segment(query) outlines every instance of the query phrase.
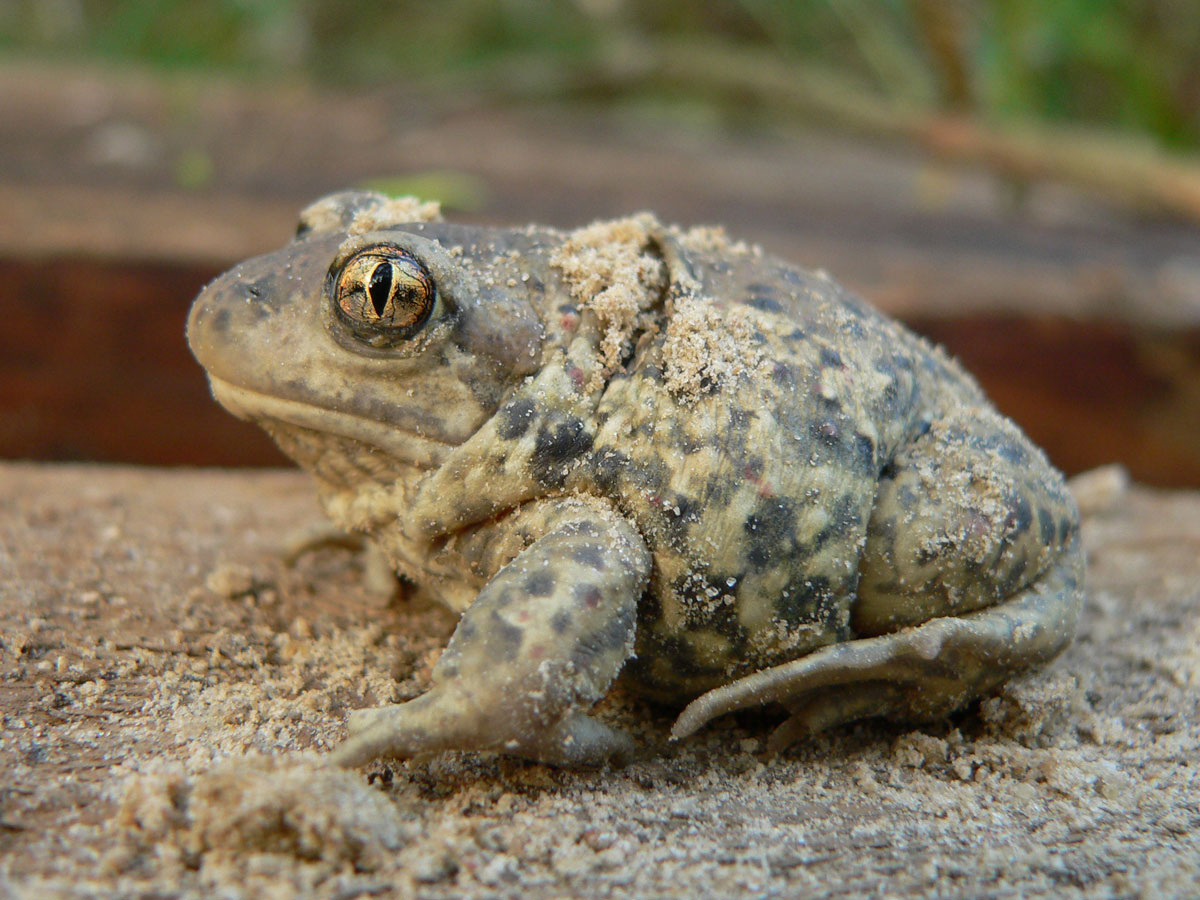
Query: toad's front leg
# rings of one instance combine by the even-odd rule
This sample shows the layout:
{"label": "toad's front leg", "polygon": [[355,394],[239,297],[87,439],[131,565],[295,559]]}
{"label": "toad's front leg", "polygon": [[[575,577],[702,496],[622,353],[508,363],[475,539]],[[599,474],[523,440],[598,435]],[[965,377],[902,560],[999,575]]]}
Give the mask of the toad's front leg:
{"label": "toad's front leg", "polygon": [[546,501],[534,516],[541,535],[490,579],[461,619],[433,673],[431,689],[422,696],[402,704],[352,713],[348,721],[349,739],[332,753],[333,762],[350,767],[384,755],[406,757],[433,750],[493,750],[562,765],[595,764],[630,750],[628,737],[588,717],[585,710],[602,697],[633,650],[638,600],[650,574],[650,554],[634,526],[604,503],[591,499]]}

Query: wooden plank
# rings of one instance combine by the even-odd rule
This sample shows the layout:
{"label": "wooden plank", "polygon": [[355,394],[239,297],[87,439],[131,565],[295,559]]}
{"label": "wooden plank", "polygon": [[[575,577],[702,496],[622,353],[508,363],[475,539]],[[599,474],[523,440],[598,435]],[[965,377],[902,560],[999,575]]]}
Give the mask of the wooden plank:
{"label": "wooden plank", "polygon": [[[0,884],[18,896],[53,896],[59,884],[89,896],[268,895],[307,897],[351,896],[556,897],[1060,897],[1150,896],[1192,897],[1196,881],[1200,697],[1195,690],[1200,612],[1200,496],[1136,489],[1084,524],[1089,593],[1077,640],[1058,661],[949,722],[915,727],[875,721],[837,730],[777,756],[763,750],[778,711],[729,717],[675,745],[665,740],[673,715],[618,690],[597,713],[632,734],[644,754],[627,767],[571,772],[478,754],[443,754],[346,775],[323,765],[318,754],[341,738],[347,709],[379,702],[372,690],[410,696],[422,690],[455,617],[435,606],[370,597],[355,558],[344,551],[311,553],[290,570],[276,551],[285,534],[319,514],[302,474],[0,464],[0,716],[0,851],[6,864]],[[246,567],[257,585],[253,594],[229,597],[204,586],[231,564]]]}

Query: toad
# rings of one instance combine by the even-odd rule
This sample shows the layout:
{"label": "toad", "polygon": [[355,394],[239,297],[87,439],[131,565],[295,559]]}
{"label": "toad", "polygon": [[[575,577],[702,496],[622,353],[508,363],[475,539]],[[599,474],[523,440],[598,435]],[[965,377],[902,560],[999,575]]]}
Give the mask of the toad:
{"label": "toad", "polygon": [[432,209],[366,192],[344,192],[304,209],[296,238],[280,251],[244,262],[209,285],[191,308],[187,337],[221,405],[264,428],[315,479],[324,508],[337,527],[364,535],[402,577],[461,615],[425,693],[409,702],[351,713],[348,738],[331,756],[342,766],[445,749],[497,751],[560,765],[594,764],[630,753],[630,739],[588,712],[616,683],[683,709],[670,732],[678,740],[729,711],[775,703],[788,713],[769,741],[776,748],[835,725],[874,716],[921,721],[945,716],[1017,673],[1049,660],[1072,639],[1083,593],[1078,513],[1059,473],[952,359],[830,280],[728,239],[720,230],[667,228],[647,213],[566,233],[542,227],[500,229],[441,223]]}

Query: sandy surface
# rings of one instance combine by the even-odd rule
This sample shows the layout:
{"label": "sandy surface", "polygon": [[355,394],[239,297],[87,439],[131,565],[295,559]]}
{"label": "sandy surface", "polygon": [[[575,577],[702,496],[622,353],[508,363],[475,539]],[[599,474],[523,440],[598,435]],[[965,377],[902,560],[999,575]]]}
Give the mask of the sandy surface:
{"label": "sandy surface", "polygon": [[439,609],[371,595],[363,587],[361,559],[344,550],[321,550],[286,568],[276,551],[288,534],[319,517],[302,474],[174,471],[0,464],[0,897],[750,897],[1196,897],[1200,866],[1200,494],[1130,491],[1109,512],[1088,519],[1089,595],[1079,641],[1057,662],[947,724],[915,730],[879,722],[854,726],[770,758],[761,749],[775,717],[767,712],[722,720],[677,746],[664,743],[672,716],[618,695],[606,701],[601,714],[634,732],[647,754],[624,769],[570,772],[495,757],[452,755],[347,773],[324,768],[319,752],[338,741],[347,708],[413,696],[422,689],[453,620]]}

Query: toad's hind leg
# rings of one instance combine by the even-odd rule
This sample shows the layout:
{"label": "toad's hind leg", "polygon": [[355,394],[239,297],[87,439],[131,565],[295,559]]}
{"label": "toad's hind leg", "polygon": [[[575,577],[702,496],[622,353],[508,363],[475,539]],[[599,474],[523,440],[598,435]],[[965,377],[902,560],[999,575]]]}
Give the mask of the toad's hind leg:
{"label": "toad's hind leg", "polygon": [[860,565],[860,579],[851,621],[859,639],[823,648],[797,660],[753,674],[701,696],[685,709],[672,730],[672,738],[685,737],[718,714],[775,701],[793,713],[771,739],[775,749],[834,725],[870,716],[926,720],[942,717],[1022,670],[1052,658],[1072,639],[1082,598],[1083,561],[1078,536],[1078,515],[1060,477],[1011,424],[990,411],[968,410],[947,416],[903,450],[881,480]]}
{"label": "toad's hind leg", "polygon": [[409,757],[423,752],[447,750],[494,750],[563,765],[598,763],[630,750],[628,738],[586,715],[586,709],[602,697],[633,649],[637,603],[648,578],[651,558],[639,534],[627,520],[598,501],[546,501],[522,513],[520,527],[533,541],[489,580],[460,621],[434,671],[429,691],[407,703],[352,713],[348,720],[349,738],[330,755],[337,765],[356,765],[382,755]]}

